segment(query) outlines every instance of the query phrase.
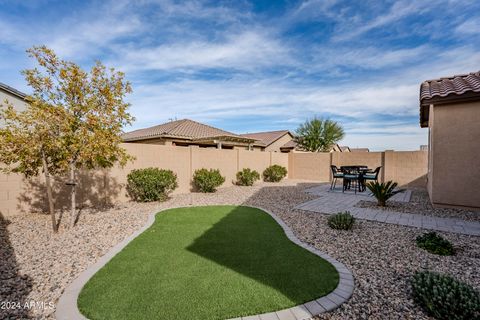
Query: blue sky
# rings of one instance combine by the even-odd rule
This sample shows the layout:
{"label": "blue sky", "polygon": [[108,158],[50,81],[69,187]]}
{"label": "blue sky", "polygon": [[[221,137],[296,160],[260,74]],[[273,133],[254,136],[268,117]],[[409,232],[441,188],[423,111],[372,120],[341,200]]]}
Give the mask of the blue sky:
{"label": "blue sky", "polygon": [[33,66],[24,51],[33,45],[45,44],[53,49],[63,58],[74,61],[87,68],[98,60],[125,72],[135,91],[129,98],[136,121],[132,129],[158,124],[173,118],[189,118],[240,133],[266,130],[293,129],[310,117],[328,117],[343,124],[347,134],[342,144],[373,149],[415,150],[427,142],[427,130],[419,127],[418,85],[424,80],[480,70],[480,0],[394,1],[314,1],[152,1],[0,1],[0,81],[29,93],[20,70]]}

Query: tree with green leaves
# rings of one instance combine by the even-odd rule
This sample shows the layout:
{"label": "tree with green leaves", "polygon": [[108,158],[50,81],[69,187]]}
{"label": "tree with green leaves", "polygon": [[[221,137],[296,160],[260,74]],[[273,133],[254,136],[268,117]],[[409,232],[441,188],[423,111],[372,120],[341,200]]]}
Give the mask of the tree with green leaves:
{"label": "tree with green leaves", "polygon": [[303,124],[300,125],[296,131],[296,135],[295,140],[300,147],[306,151],[315,152],[329,152],[334,145],[344,138],[345,134],[341,125],[334,121],[329,119],[323,119],[314,117],[313,119],[307,121]]}
{"label": "tree with green leaves", "polygon": [[[108,69],[98,61],[89,71],[84,71],[79,65],[61,59],[51,50],[44,46],[28,49],[29,56],[36,60],[39,67],[22,71],[28,84],[33,90],[32,95],[28,97],[29,105],[26,111],[18,113],[10,106],[0,116],[7,124],[0,132],[1,142],[9,142],[5,145],[0,142],[0,161],[7,164],[7,170],[23,173],[27,176],[37,175],[41,167],[46,176],[50,174],[69,174],[68,184],[71,188],[71,226],[77,221],[76,200],[77,171],[84,169],[109,168],[118,163],[123,166],[131,158],[120,145],[123,125],[131,124],[133,117],[127,112],[130,104],[124,101],[125,96],[131,92],[131,87],[122,72],[117,72],[112,68]],[[26,146],[21,143],[28,138],[33,139]],[[29,146],[35,146],[34,151],[26,150]],[[2,156],[5,151],[8,156]],[[51,190],[47,182],[47,189]]]}

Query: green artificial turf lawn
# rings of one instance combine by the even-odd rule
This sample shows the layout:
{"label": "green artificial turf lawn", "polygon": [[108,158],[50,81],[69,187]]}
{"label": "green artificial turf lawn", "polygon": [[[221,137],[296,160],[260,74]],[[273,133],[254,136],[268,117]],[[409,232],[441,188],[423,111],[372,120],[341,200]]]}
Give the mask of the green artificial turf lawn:
{"label": "green artificial turf lawn", "polygon": [[334,290],[338,282],[338,273],[330,263],[291,242],[285,235],[282,228],[266,213],[261,210],[249,207],[225,206],[207,206],[172,209],[157,214],[154,224],[130,243],[98,272],[90,280],[81,291],[78,301],[79,310],[90,319],[224,319],[275,311],[294,306],[323,296]]}

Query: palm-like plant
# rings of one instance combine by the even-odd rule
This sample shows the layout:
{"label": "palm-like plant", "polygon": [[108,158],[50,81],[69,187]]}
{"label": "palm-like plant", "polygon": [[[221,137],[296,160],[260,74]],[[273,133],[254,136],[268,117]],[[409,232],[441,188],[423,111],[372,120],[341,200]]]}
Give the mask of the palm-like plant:
{"label": "palm-like plant", "polygon": [[341,125],[334,121],[329,119],[323,119],[313,118],[300,125],[296,132],[296,136],[295,140],[304,150],[312,152],[329,152],[332,146],[342,139],[345,135],[344,131]]}
{"label": "palm-like plant", "polygon": [[389,181],[385,183],[380,183],[377,181],[374,182],[370,182],[366,184],[367,188],[370,190],[377,200],[378,202],[378,206],[385,207],[386,205],[386,201],[390,198],[396,194],[405,191],[402,189],[395,190],[395,189],[398,185],[398,183],[391,181]]}

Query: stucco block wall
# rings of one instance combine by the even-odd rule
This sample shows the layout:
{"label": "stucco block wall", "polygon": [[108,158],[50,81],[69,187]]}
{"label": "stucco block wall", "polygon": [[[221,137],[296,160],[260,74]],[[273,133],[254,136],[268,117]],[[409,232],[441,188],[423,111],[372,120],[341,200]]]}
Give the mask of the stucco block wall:
{"label": "stucco block wall", "polygon": [[343,153],[339,152],[327,153],[289,153],[289,162],[290,178],[325,182],[331,180],[330,165],[332,164],[338,167],[352,165],[365,165],[373,169],[379,166],[383,167],[382,168],[378,177],[380,182],[391,180],[397,182],[401,186],[420,186],[425,187],[427,170],[428,156],[428,152],[424,151],[416,151],[400,152],[389,151],[385,152],[353,153]]}
{"label": "stucco block wall", "polygon": [[480,102],[434,106],[431,129],[431,161],[430,165],[431,175],[431,201],[437,205],[453,205],[480,208],[480,197],[478,192],[480,183]]}
{"label": "stucco block wall", "polygon": [[420,187],[425,187],[427,181],[428,155],[428,151],[400,151],[396,152],[386,151],[384,154],[384,181],[392,180],[403,186]]}
{"label": "stucco block wall", "polygon": [[[79,173],[77,193],[79,206],[90,205],[112,204],[129,200],[125,188],[128,173],[134,169],[156,167],[173,170],[177,175],[179,187],[174,193],[183,193],[192,191],[192,176],[194,171],[201,168],[209,168],[220,169],[221,174],[227,178],[223,186],[231,186],[236,179],[236,172],[244,168],[252,168],[262,173],[264,169],[272,164],[277,164],[288,167],[288,154],[282,153],[239,150],[208,149],[195,146],[185,147],[180,147],[146,144],[127,143],[122,145],[135,159],[122,168],[116,167],[106,170],[98,170]],[[45,186],[42,176],[28,180],[17,174],[0,174],[0,213],[6,216],[19,214],[32,211],[47,211],[45,195]],[[67,178],[57,177],[54,181],[54,191],[56,208],[68,208],[70,188],[65,185]]]}
{"label": "stucco block wall", "polygon": [[[415,183],[419,185],[423,183],[427,168],[427,151],[401,152],[343,153],[288,153],[250,151],[237,149],[229,150],[200,148],[196,146],[180,147],[146,144],[128,144],[121,145],[136,159],[123,168],[115,167],[111,169],[80,172],[78,178],[78,202],[80,206],[112,204],[129,200],[125,188],[128,173],[134,169],[153,167],[169,169],[177,174],[179,187],[174,193],[183,193],[192,191],[192,176],[195,170],[205,167],[219,169],[227,179],[223,186],[231,186],[236,179],[236,172],[244,168],[250,168],[262,173],[265,168],[273,164],[278,164],[288,168],[288,178],[324,182],[331,181],[330,165],[366,165],[372,168],[383,165],[384,171],[379,178],[382,182],[384,174],[386,179],[397,181],[402,185]],[[35,211],[47,211],[43,176],[27,180],[16,174],[6,175],[0,173],[0,212],[6,216]],[[56,208],[68,208],[70,188],[64,184],[68,178],[56,177],[54,183]]]}
{"label": "stucco block wall", "polygon": [[297,153],[293,152],[289,154],[289,178],[298,179],[302,179],[316,181],[325,182],[330,180],[330,169],[331,159],[332,153]]}

